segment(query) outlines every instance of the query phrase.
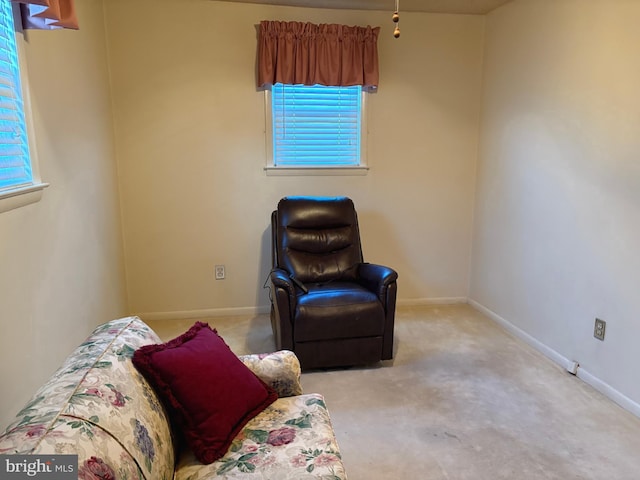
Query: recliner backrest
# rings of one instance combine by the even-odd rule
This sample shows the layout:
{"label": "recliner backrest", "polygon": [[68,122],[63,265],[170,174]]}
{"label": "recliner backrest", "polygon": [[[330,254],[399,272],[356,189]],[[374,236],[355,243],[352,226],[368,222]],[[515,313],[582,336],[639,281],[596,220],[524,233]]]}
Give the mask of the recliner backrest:
{"label": "recliner backrest", "polygon": [[285,269],[302,282],[320,283],[336,280],[355,280],[358,264],[362,262],[362,255],[357,216],[352,200],[346,197],[285,197],[279,202],[277,210],[273,214],[272,221],[274,248],[274,266]]}

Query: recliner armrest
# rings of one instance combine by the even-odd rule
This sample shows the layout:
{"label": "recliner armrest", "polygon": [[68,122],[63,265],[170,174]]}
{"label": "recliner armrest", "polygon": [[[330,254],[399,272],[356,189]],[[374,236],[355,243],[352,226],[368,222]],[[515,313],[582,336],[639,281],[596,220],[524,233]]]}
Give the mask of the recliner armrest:
{"label": "recliner armrest", "polygon": [[359,265],[358,272],[358,279],[361,284],[370,290],[375,292],[382,298],[388,286],[397,280],[398,276],[396,271],[386,266],[368,263],[363,263]]}
{"label": "recliner armrest", "polygon": [[296,298],[296,292],[295,287],[288,273],[284,269],[274,268],[270,273],[270,281],[274,287],[286,289],[291,298]]}

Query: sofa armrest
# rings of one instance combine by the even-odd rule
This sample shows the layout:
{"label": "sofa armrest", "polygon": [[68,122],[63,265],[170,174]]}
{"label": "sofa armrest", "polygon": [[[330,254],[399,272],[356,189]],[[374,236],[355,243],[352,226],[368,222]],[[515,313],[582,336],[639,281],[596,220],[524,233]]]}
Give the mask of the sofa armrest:
{"label": "sofa armrest", "polygon": [[302,394],[302,387],[300,381],[301,373],[301,369],[299,361],[297,357],[293,352],[286,350],[282,350],[271,353],[243,355],[239,357],[242,362],[257,375],[260,379],[277,391],[279,397],[288,397]]}

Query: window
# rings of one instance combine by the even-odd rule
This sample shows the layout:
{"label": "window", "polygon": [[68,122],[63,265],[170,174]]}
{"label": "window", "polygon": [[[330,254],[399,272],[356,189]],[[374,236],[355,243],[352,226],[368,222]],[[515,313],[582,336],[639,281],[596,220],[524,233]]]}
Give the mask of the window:
{"label": "window", "polygon": [[270,127],[267,132],[267,139],[269,154],[268,168],[275,170],[325,171],[332,169],[341,173],[366,169],[365,157],[363,153],[364,112],[364,95],[360,86],[340,87],[274,84],[268,97],[267,106]]}
{"label": "window", "polygon": [[11,1],[0,0],[0,212],[39,200],[42,189],[47,186],[39,181],[37,171],[33,166],[28,136],[27,121],[25,115],[25,103],[23,99],[20,68],[14,23],[14,12]]}

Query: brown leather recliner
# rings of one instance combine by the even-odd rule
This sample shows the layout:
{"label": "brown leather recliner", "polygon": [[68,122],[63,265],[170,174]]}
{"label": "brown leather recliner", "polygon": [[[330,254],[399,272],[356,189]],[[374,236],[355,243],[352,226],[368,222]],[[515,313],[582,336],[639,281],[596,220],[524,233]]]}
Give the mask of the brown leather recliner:
{"label": "brown leather recliner", "polygon": [[352,200],[345,197],[286,197],[281,200],[271,217],[272,237],[272,269],[269,279],[271,290],[271,321],[277,348],[295,351],[304,369],[361,365],[391,359],[393,355],[394,322],[398,275],[392,268],[363,262],[357,215]]}

